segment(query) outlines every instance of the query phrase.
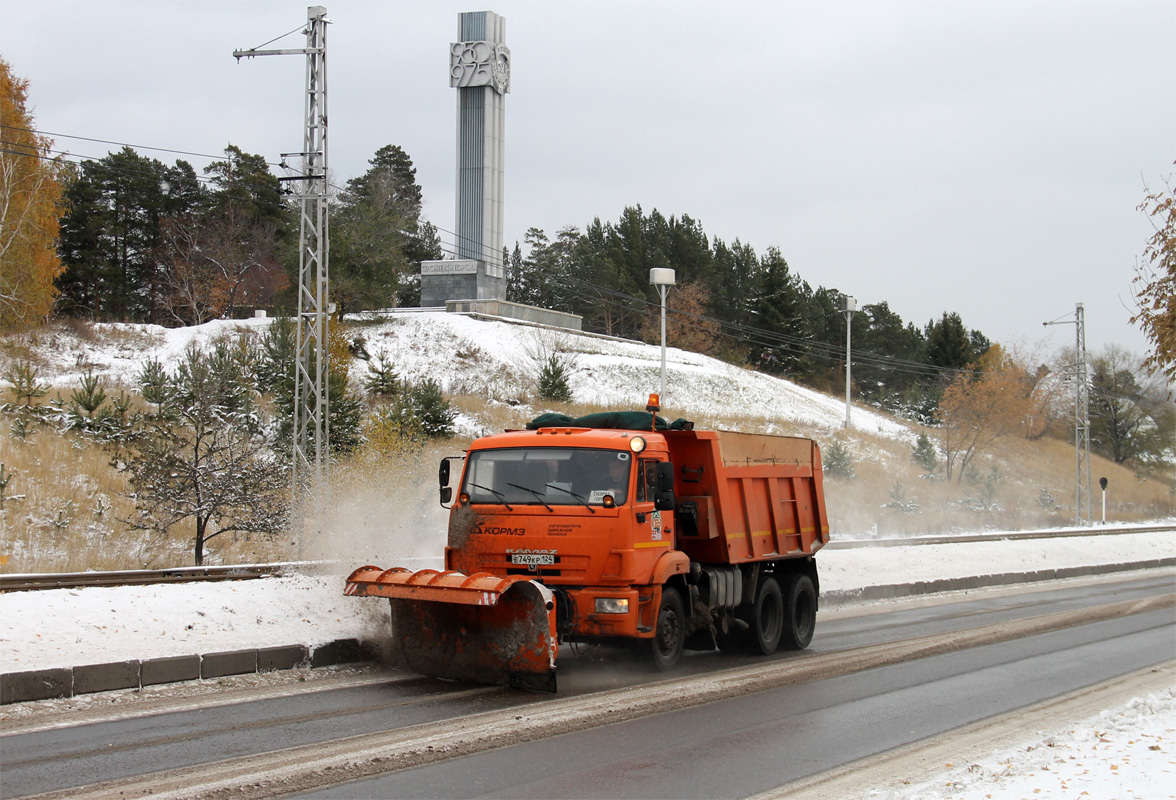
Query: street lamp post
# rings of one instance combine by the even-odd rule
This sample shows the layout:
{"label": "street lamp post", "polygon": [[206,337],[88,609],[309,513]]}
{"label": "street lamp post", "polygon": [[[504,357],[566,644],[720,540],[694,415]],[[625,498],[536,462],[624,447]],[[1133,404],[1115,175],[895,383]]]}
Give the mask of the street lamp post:
{"label": "street lamp post", "polygon": [[846,429],[851,428],[851,325],[852,317],[858,308],[856,298],[846,295],[844,299],[844,312],[847,325],[846,348],[846,375],[845,398],[846,413],[845,424]]}
{"label": "street lamp post", "polygon": [[666,268],[651,268],[650,273],[650,284],[656,286],[660,295],[661,307],[661,347],[660,390],[659,395],[664,406],[666,394],[666,299],[668,288],[676,284],[675,270]]}

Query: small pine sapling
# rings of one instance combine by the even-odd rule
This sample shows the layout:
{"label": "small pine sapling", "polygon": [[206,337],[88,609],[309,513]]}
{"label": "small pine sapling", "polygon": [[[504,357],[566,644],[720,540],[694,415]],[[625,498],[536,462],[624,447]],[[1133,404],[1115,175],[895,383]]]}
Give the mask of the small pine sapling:
{"label": "small pine sapling", "polygon": [[49,388],[47,384],[37,381],[38,371],[30,362],[17,360],[3,377],[12,384],[11,390],[15,397],[17,403],[26,407],[31,407],[33,400],[38,399],[48,393]]}
{"label": "small pine sapling", "polygon": [[384,353],[380,353],[368,363],[368,375],[364,381],[364,385],[369,394],[378,397],[393,397],[401,394],[403,385]]}
{"label": "small pine sapling", "polygon": [[934,445],[925,432],[920,432],[916,445],[912,448],[911,459],[922,467],[925,475],[932,475],[937,472],[939,465],[938,456]]}
{"label": "small pine sapling", "polygon": [[83,412],[92,421],[96,413],[106,400],[107,396],[100,379],[94,375],[91,368],[80,378],[80,387],[71,393],[71,404],[78,413]]}
{"label": "small pine sapling", "polygon": [[29,439],[27,438],[37,431],[25,415],[18,415],[13,420],[10,430],[12,436],[23,441]]}
{"label": "small pine sapling", "polygon": [[564,361],[557,353],[552,353],[542,366],[538,378],[538,392],[541,399],[557,402],[568,402],[572,400],[572,392],[568,382],[568,368]]}
{"label": "small pine sapling", "polygon": [[416,415],[419,419],[424,434],[431,438],[448,438],[454,435],[454,423],[457,413],[445,398],[438,383],[434,379],[430,378],[417,385],[411,390],[412,404]]}
{"label": "small pine sapling", "polygon": [[822,460],[825,474],[831,477],[838,478],[853,479],[855,476],[851,454],[840,442],[834,441],[826,451]]}

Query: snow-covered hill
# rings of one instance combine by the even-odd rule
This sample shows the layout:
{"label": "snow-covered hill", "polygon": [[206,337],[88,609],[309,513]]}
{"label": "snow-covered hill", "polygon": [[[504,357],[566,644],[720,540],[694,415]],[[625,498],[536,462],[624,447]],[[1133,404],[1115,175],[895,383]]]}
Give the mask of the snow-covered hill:
{"label": "snow-covered hill", "polygon": [[[361,342],[369,357],[385,357],[403,379],[435,378],[447,393],[475,395],[495,403],[518,405],[529,401],[541,365],[550,353],[560,352],[572,363],[569,379],[575,402],[610,407],[642,407],[649,392],[656,391],[660,381],[660,348],[643,343],[440,312],[361,315],[351,319],[348,336]],[[766,432],[781,432],[799,426],[816,434],[841,428],[845,418],[844,401],[774,377],[691,352],[667,348],[667,393],[662,399],[663,415],[704,420],[752,417],[769,420]],[[71,333],[69,329],[36,334],[30,339],[43,366],[39,378],[64,392],[73,388],[88,368],[112,385],[133,386],[136,373],[148,360],[173,361],[191,344],[204,346],[222,335],[260,334],[272,320],[251,319],[238,321],[217,321],[194,327],[171,329],[148,325],[97,325]],[[913,438],[907,425],[860,406],[853,411],[855,428],[899,439]],[[369,362],[357,357],[351,375],[357,382],[365,377]],[[463,433],[476,434],[482,429],[477,420],[466,419]]]}

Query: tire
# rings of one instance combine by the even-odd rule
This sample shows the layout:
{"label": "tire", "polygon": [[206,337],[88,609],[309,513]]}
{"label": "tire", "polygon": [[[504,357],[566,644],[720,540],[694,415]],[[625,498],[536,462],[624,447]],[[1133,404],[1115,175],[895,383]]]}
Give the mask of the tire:
{"label": "tire", "polygon": [[793,573],[787,577],[785,593],[785,613],[781,643],[784,648],[791,650],[802,650],[808,646],[814,634],[817,600],[814,586],[810,576],[800,573]]}
{"label": "tire", "polygon": [[752,654],[772,655],[778,648],[785,625],[785,608],[779,583],[773,576],[761,575],[752,610],[751,627],[749,633],[749,643]]}
{"label": "tire", "polygon": [[654,668],[659,671],[670,671],[677,665],[683,651],[686,637],[686,625],[687,621],[681,594],[674,588],[665,585],[662,590],[662,596],[658,612],[654,636],[650,641],[649,650]]}

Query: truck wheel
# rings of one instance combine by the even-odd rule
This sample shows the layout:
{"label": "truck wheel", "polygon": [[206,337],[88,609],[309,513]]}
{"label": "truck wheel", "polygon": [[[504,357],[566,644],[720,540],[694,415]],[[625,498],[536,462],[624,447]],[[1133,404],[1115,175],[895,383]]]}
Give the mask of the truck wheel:
{"label": "truck wheel", "polygon": [[817,600],[813,582],[809,576],[799,573],[792,573],[786,583],[786,615],[784,619],[782,643],[786,649],[800,650],[808,647],[814,633]]}
{"label": "truck wheel", "polygon": [[656,624],[655,634],[651,642],[651,652],[653,665],[659,671],[667,671],[673,669],[679,660],[684,649],[686,625],[686,618],[681,594],[674,588],[667,586],[663,588]]}
{"label": "truck wheel", "polygon": [[774,577],[763,576],[758,585],[755,598],[749,644],[753,653],[766,655],[770,655],[776,651],[780,643],[784,625],[784,605],[780,586]]}

